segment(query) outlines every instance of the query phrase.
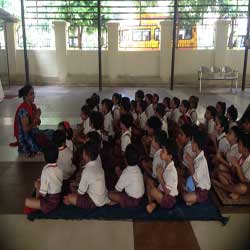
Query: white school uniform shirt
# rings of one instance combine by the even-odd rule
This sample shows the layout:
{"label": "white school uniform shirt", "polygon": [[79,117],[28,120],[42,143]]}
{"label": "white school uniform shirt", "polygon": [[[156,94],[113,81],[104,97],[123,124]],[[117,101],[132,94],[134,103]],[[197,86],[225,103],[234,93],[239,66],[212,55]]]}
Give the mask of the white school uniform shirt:
{"label": "white school uniform shirt", "polygon": [[242,165],[242,167],[243,173],[245,177],[247,180],[247,182],[250,182],[250,154],[245,160]]}
{"label": "white school uniform shirt", "polygon": [[230,145],[226,137],[226,133],[224,131],[223,133],[217,136],[218,150],[220,152],[226,154],[229,149],[230,149]]}
{"label": "white school uniform shirt", "polygon": [[107,188],[106,188],[104,172],[101,163],[102,162],[97,159],[95,161],[91,161],[86,164],[83,169],[79,186],[78,191],[79,195],[83,195],[86,193],[88,194],[97,207],[101,207],[109,202]]}
{"label": "white school uniform shirt", "polygon": [[144,112],[140,114],[138,115],[140,116],[138,116],[140,128],[143,130],[146,130],[146,123],[148,118],[147,117],[146,113]]}
{"label": "white school uniform shirt", "polygon": [[121,151],[124,152],[125,152],[127,145],[129,145],[131,142],[131,131],[130,129],[126,131],[122,134],[121,139]]}
{"label": "white school uniform shirt", "polygon": [[87,119],[83,121],[83,131],[85,135],[91,131],[90,122],[89,116]]}
{"label": "white school uniform shirt", "polygon": [[230,129],[235,126],[237,127],[238,125],[236,122],[232,121],[229,123],[229,129]]}
{"label": "white school uniform shirt", "polygon": [[58,164],[48,164],[43,168],[41,176],[41,184],[39,192],[40,193],[44,195],[51,194],[57,194],[61,193],[62,186],[63,180],[63,175],[62,170],[56,165]]}
{"label": "white school uniform shirt", "polygon": [[171,119],[172,113],[172,111],[168,109],[165,114],[163,118],[163,120],[167,122],[169,118],[170,119]]}
{"label": "white school uniform shirt", "polygon": [[113,123],[113,118],[111,112],[107,113],[104,117],[104,130],[108,132],[108,136],[112,136],[112,137],[114,136]]}
{"label": "white school uniform shirt", "polygon": [[195,152],[192,151],[192,144],[190,140],[184,147],[183,152],[183,162],[182,162],[184,166],[188,168],[190,167],[188,161],[186,159],[186,155],[187,153],[194,159],[196,155],[195,156]]}
{"label": "white school uniform shirt", "polygon": [[58,167],[62,170],[63,174],[63,179],[66,180],[70,178],[74,173],[76,169],[76,165],[75,167],[72,163],[73,152],[67,147],[63,148],[59,148],[59,153],[57,163]]}
{"label": "white school uniform shirt", "polygon": [[178,108],[177,108],[173,110],[172,111],[171,118],[174,122],[178,123],[179,119],[181,115],[181,113],[180,113]]}
{"label": "white school uniform shirt", "polygon": [[206,159],[203,151],[202,150],[194,160],[194,173],[193,177],[196,182],[197,182],[196,186],[204,190],[209,190],[211,187],[211,185],[209,173],[207,161]]}
{"label": "white school uniform shirt", "polygon": [[73,153],[73,148],[74,148],[72,140],[70,140],[66,139],[66,145]]}
{"label": "white school uniform shirt", "polygon": [[125,190],[126,194],[131,197],[136,199],[141,198],[144,194],[145,190],[143,176],[139,167],[140,166],[134,165],[136,166],[127,166],[123,171],[115,187],[115,189],[119,192],[123,192],[121,191]]}
{"label": "white school uniform shirt", "polygon": [[[163,178],[165,183],[165,187],[170,191],[169,195],[173,196],[177,196],[178,195],[178,191],[177,187],[178,183],[178,177],[176,169],[173,161],[171,161],[167,166],[164,171],[163,174]],[[158,187],[163,193],[164,191],[164,190],[160,183]]]}
{"label": "white school uniform shirt", "polygon": [[189,113],[188,111],[192,124],[197,125],[198,117],[196,110],[197,109],[191,109],[190,111],[189,109]]}
{"label": "white school uniform shirt", "polygon": [[153,178],[157,178],[157,175],[156,170],[158,166],[161,166],[164,170],[166,166],[166,162],[163,160],[162,160],[160,156],[162,149],[160,149],[156,151],[153,157],[152,168],[152,176]]}
{"label": "white school uniform shirt", "polygon": [[162,125],[161,130],[166,132],[167,134],[168,137],[168,125],[167,121],[166,121],[163,119],[161,119]]}
{"label": "white school uniform shirt", "polygon": [[114,121],[118,121],[120,118],[120,109],[119,105],[114,105],[113,108],[113,117]]}
{"label": "white school uniform shirt", "polygon": [[155,111],[154,110],[152,102],[149,106],[148,104],[148,106],[145,112],[146,112],[147,118],[149,119],[151,117],[155,115]]}
{"label": "white school uniform shirt", "polygon": [[207,129],[207,133],[210,135],[212,135],[214,132],[215,123],[213,119],[210,119],[209,121],[205,123]]}
{"label": "white school uniform shirt", "polygon": [[235,158],[240,159],[241,155],[238,150],[238,145],[237,143],[233,145],[231,145],[226,154],[226,158],[229,163],[231,161],[229,160],[233,157],[237,157]]}

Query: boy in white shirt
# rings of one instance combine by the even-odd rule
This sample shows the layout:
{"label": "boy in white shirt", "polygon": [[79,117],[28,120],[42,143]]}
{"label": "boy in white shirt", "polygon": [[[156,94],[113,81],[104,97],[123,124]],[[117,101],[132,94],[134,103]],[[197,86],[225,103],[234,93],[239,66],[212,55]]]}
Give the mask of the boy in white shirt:
{"label": "boy in white shirt", "polygon": [[168,136],[168,125],[167,118],[165,121],[164,118],[163,118],[165,114],[165,108],[164,104],[160,103],[159,103],[156,108],[156,112],[155,113],[157,117],[161,120],[162,124],[161,130],[165,131],[167,134]]}
{"label": "boy in white shirt", "polygon": [[120,94],[116,93],[114,93],[112,97],[113,106],[113,110],[112,108],[114,122],[117,122],[120,118],[120,105],[122,97]]}
{"label": "boy in white shirt", "polygon": [[178,183],[178,177],[174,162],[173,160],[176,148],[173,142],[169,140],[165,141],[160,155],[162,160],[165,161],[165,169],[163,166],[159,165],[156,170],[158,181],[159,179],[159,185],[160,186],[156,187],[154,182],[149,182],[147,186],[148,204],[146,208],[147,212],[151,214],[159,203],[161,208],[165,208],[170,209],[175,205],[176,201],[176,196],[178,195],[178,191],[177,187]]}
{"label": "boy in white shirt", "polygon": [[192,140],[192,151],[196,154],[196,158],[194,159],[187,153],[185,157],[186,157],[186,161],[188,162],[189,166],[188,170],[194,184],[195,188],[195,190],[191,191],[184,191],[182,194],[183,199],[186,203],[186,205],[190,206],[196,203],[201,203],[207,200],[208,198],[208,191],[210,190],[211,186],[210,178],[209,173],[207,161],[204,154],[203,147],[204,147],[205,135],[204,133],[198,130],[193,133]]}
{"label": "boy in white shirt", "polygon": [[72,177],[72,176],[76,170],[76,168],[72,163],[73,152],[67,147],[66,142],[66,135],[63,131],[59,130],[56,130],[53,134],[53,142],[58,146],[59,154],[57,162],[58,167],[62,170],[63,174],[63,179],[66,180],[67,180]]}
{"label": "boy in white shirt", "polygon": [[195,96],[190,96],[189,101],[190,105],[189,110],[188,112],[191,119],[192,124],[195,125],[199,125],[197,124],[198,122],[198,115],[196,110],[198,105],[199,99],[199,97]]}
{"label": "boy in white shirt", "polygon": [[121,151],[124,155],[127,145],[131,144],[131,128],[133,124],[133,118],[131,114],[125,114],[121,116],[120,122],[120,126],[122,131],[121,140]]}
{"label": "boy in white shirt", "polygon": [[211,106],[208,106],[206,109],[205,116],[204,114],[205,121],[204,125],[205,125],[206,132],[211,136],[213,136],[214,135],[215,125],[216,110],[215,107]]}
{"label": "boy in white shirt", "polygon": [[119,204],[123,208],[130,208],[139,206],[141,200],[144,194],[145,190],[144,185],[143,176],[140,169],[138,165],[139,157],[138,151],[134,145],[129,144],[126,149],[125,154],[127,166],[123,171],[115,187],[116,192],[109,191],[109,199],[111,200],[110,205]]}
{"label": "boy in white shirt", "polygon": [[147,103],[146,114],[148,119],[154,115],[155,114],[153,104],[153,98],[152,94],[146,94],[145,99],[145,100]]}
{"label": "boy in white shirt", "polygon": [[78,189],[77,194],[71,193],[64,197],[64,204],[69,205],[73,205],[84,209],[88,209],[103,206],[109,202],[107,192],[105,181],[105,177],[101,162],[98,158],[99,152],[99,147],[90,141],[88,141],[83,147],[83,158],[86,164],[85,164]]}
{"label": "boy in white shirt", "polygon": [[238,111],[235,107],[234,105],[231,105],[227,110],[226,118],[227,116],[229,123],[229,129],[230,129],[235,126],[238,126],[237,121],[236,123],[238,115]]}
{"label": "boy in white shirt", "polygon": [[142,101],[137,102],[137,106],[138,120],[138,127],[143,131],[147,130],[146,129],[146,125],[147,119],[148,119],[146,114],[145,111],[147,107],[147,103],[146,102],[142,100]]}
{"label": "boy in white shirt", "polygon": [[178,123],[179,119],[181,115],[179,111],[180,101],[180,99],[176,97],[172,97],[174,98],[171,100],[170,108],[171,106],[171,113],[169,118],[176,123]]}
{"label": "boy in white shirt", "polygon": [[112,113],[111,113],[113,105],[112,101],[108,99],[104,99],[102,102],[102,112],[104,116],[104,127],[103,136],[103,140],[106,141],[112,140],[114,136],[113,119]]}
{"label": "boy in white shirt", "polygon": [[45,147],[43,151],[45,160],[47,164],[42,170],[41,179],[36,180],[35,184],[36,194],[36,198],[25,198],[25,208],[24,213],[31,213],[37,210],[41,210],[45,214],[49,213],[56,209],[59,205],[61,200],[61,194],[63,179],[63,174],[61,169],[57,165],[58,153],[58,149],[56,145],[51,143]]}
{"label": "boy in white shirt", "polygon": [[104,117],[102,113],[98,111],[92,111],[89,116],[90,120],[90,132],[94,131],[98,132],[98,134],[102,136],[102,131],[104,123]]}

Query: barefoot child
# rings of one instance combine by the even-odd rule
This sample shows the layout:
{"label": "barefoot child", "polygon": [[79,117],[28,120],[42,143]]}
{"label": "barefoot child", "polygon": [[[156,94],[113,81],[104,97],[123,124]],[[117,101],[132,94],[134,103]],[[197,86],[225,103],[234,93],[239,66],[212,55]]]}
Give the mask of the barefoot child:
{"label": "barefoot child", "polygon": [[108,199],[104,173],[101,163],[98,159],[99,151],[99,147],[90,141],[83,146],[83,159],[85,163],[77,193],[78,194],[72,193],[64,197],[64,203],[67,205],[73,205],[84,209],[88,209],[102,206],[108,203]]}
{"label": "barefoot child", "polygon": [[158,204],[159,204],[161,208],[166,208],[170,209],[175,205],[176,201],[175,197],[178,195],[177,184],[178,186],[178,178],[177,173],[173,159],[173,156],[175,148],[172,142],[168,140],[166,140],[163,145],[163,149],[162,149],[160,157],[165,163],[166,167],[164,168],[159,165],[156,170],[157,176],[157,180],[158,178],[160,184],[157,189],[153,181],[148,183],[147,188],[148,202],[149,202],[146,208],[148,213],[152,213]]}
{"label": "barefoot child", "polygon": [[123,208],[130,208],[139,206],[141,200],[145,192],[144,187],[143,177],[140,169],[138,165],[139,155],[135,146],[130,143],[126,148],[125,154],[127,166],[123,171],[115,187],[116,192],[109,191],[109,199],[111,200],[110,205],[119,204]]}
{"label": "barefoot child", "polygon": [[[30,212],[33,210],[40,210],[46,214],[51,212],[59,206],[61,198],[61,192],[63,180],[63,174],[61,169],[57,165],[58,153],[58,149],[56,145],[50,143],[45,147],[43,151],[45,160],[47,164],[42,170],[41,179],[39,179],[35,182],[36,194],[35,198],[25,198],[26,213]],[[28,211],[30,207],[31,211]]]}

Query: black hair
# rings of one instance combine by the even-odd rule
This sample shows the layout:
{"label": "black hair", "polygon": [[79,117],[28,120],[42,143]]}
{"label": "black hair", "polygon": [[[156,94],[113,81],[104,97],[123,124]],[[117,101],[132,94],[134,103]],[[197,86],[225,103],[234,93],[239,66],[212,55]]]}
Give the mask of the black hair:
{"label": "black hair", "polygon": [[97,147],[101,147],[101,141],[102,143],[101,137],[98,132],[94,131],[90,131],[92,132],[88,132],[87,135],[86,135],[90,142],[91,142],[95,144],[99,146]]}
{"label": "black hair", "polygon": [[238,127],[239,126],[234,126],[230,128],[229,131],[233,131],[233,132],[237,138],[238,140],[239,138],[240,131]]}
{"label": "black hair", "polygon": [[53,143],[59,147],[63,146],[64,143],[65,145],[66,141],[66,135],[65,131],[59,130],[59,129],[55,131],[54,132],[52,138]]}
{"label": "black hair", "polygon": [[103,101],[102,99],[102,105],[105,105],[107,108],[109,113],[112,109],[113,105],[113,104],[112,100],[108,99],[104,99]]}
{"label": "black hair", "polygon": [[44,147],[43,150],[44,158],[46,163],[49,164],[53,164],[57,162],[59,153],[57,145],[54,144],[54,143],[50,143]]}
{"label": "black hair", "polygon": [[170,103],[171,101],[169,97],[165,97],[163,100],[163,103],[166,103],[166,107],[169,108],[170,108]]}
{"label": "black hair", "polygon": [[198,105],[199,101],[199,97],[195,96],[190,96],[189,100],[190,104],[190,107],[196,109]]}
{"label": "black hair", "polygon": [[28,94],[31,89],[33,89],[32,85],[26,84],[28,85],[23,86],[20,90],[19,88],[18,94],[19,98],[21,98],[25,99],[25,98]]}
{"label": "black hair", "polygon": [[124,111],[128,113],[129,111],[130,113],[131,108],[130,99],[127,97],[123,97],[121,101],[121,105],[120,105],[124,110]]}
{"label": "black hair", "polygon": [[217,112],[215,107],[213,106],[209,106],[205,109],[208,110],[211,114],[212,118],[215,119]]}
{"label": "black hair", "polygon": [[102,113],[98,111],[93,111],[89,114],[90,122],[91,123],[93,128],[96,130],[101,130],[103,128],[104,118]]}
{"label": "black hair", "polygon": [[155,94],[154,92],[153,97],[156,97],[158,103],[159,101],[159,96],[156,92]]}
{"label": "black hair", "polygon": [[67,123],[64,121],[61,122],[58,124],[58,127],[61,126],[63,127],[66,134],[66,139],[71,140],[72,140],[73,136],[73,130],[70,126],[69,128],[70,124],[67,128],[65,124]]}
{"label": "black hair", "polygon": [[81,113],[82,111],[85,115],[89,116],[89,114],[91,110],[90,106],[86,105],[83,105],[81,109]]}
{"label": "black hair", "polygon": [[150,105],[153,101],[153,95],[151,94],[146,94],[146,97],[150,103]]}
{"label": "black hair", "polygon": [[172,97],[174,98],[172,99],[177,108],[179,108],[180,103],[180,99],[176,97]]}
{"label": "black hair", "polygon": [[154,136],[156,143],[160,145],[160,147],[162,147],[168,139],[168,136],[166,132],[161,130],[159,130],[155,132],[154,135]]}
{"label": "black hair", "polygon": [[100,102],[100,96],[98,94],[94,93],[93,93],[91,97],[91,98],[93,101],[96,107],[97,106],[98,106]]}
{"label": "black hair", "polygon": [[130,144],[126,146],[125,154],[126,160],[128,165],[131,166],[137,165],[139,161],[139,154],[137,149],[134,144]]}
{"label": "black hair", "polygon": [[88,155],[91,161],[95,161],[97,158],[99,154],[99,146],[94,143],[90,141],[86,142],[83,146],[83,152]]}
{"label": "black hair", "polygon": [[131,102],[131,108],[137,109],[136,108],[136,101],[135,100],[131,100],[130,104]]}
{"label": "black hair", "polygon": [[131,114],[123,114],[120,119],[120,123],[124,124],[126,128],[130,128],[133,124],[133,118]]}
{"label": "black hair", "polygon": [[235,106],[234,105],[230,105],[232,106],[228,107],[227,112],[231,118],[233,122],[234,121],[235,122],[236,121],[238,116],[238,112]]}
{"label": "black hair", "polygon": [[112,97],[113,97],[117,100],[118,104],[119,105],[120,105],[122,97],[122,95],[118,93],[114,93]]}
{"label": "black hair", "polygon": [[161,130],[162,124],[161,120],[156,116],[154,116],[150,117],[147,121],[147,123],[148,127],[153,129],[154,131]]}
{"label": "black hair", "polygon": [[144,98],[144,91],[140,90],[137,90],[135,94],[135,97],[136,95],[138,99],[139,98],[141,100],[145,99]]}
{"label": "black hair", "polygon": [[139,101],[139,105],[141,108],[143,113],[146,109],[147,107],[147,102],[143,100]]}
{"label": "black hair", "polygon": [[166,113],[164,104],[160,103],[159,102],[156,108],[156,111],[162,118],[165,114]]}
{"label": "black hair", "polygon": [[204,132],[197,129],[198,130],[193,131],[192,140],[193,138],[194,144],[195,142],[198,146],[199,150],[204,150],[205,148],[205,143],[203,142],[206,142],[206,134]]}
{"label": "black hair", "polygon": [[183,124],[180,128],[180,130],[184,133],[186,137],[192,138],[192,136],[193,130],[191,125],[189,124]]}
{"label": "black hair", "polygon": [[164,148],[167,152],[168,154],[172,156],[172,159],[176,165],[177,161],[178,163],[178,148],[176,142],[172,139],[168,139],[166,140],[165,140],[162,146],[162,148]]}
{"label": "black hair", "polygon": [[90,110],[93,110],[96,105],[95,106],[95,102],[92,98],[88,98],[87,100],[86,98],[86,105],[89,106]]}
{"label": "black hair", "polygon": [[246,134],[242,132],[240,133],[239,134],[239,141],[242,143],[243,147],[247,148],[250,152],[250,134]]}
{"label": "black hair", "polygon": [[221,115],[219,115],[215,117],[218,119],[218,120],[222,128],[223,127],[224,128],[224,132],[227,133],[229,129],[229,124],[228,120],[225,116]]}
{"label": "black hair", "polygon": [[189,110],[190,104],[188,100],[182,100],[181,104],[186,108],[186,112]]}
{"label": "black hair", "polygon": [[226,103],[224,102],[218,101],[217,104],[221,107],[222,111],[222,115],[225,115],[226,109]]}

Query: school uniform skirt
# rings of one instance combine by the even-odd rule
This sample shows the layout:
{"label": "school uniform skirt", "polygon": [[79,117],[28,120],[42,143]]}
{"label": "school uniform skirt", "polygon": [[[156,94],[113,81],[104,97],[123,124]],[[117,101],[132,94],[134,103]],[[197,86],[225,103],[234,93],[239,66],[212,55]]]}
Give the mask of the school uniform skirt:
{"label": "school uniform skirt", "polygon": [[56,209],[59,205],[61,201],[61,193],[57,193],[59,194],[48,194],[47,196],[43,197],[40,198],[41,211],[45,214],[49,213]]}
{"label": "school uniform skirt", "polygon": [[77,194],[76,206],[84,209],[91,209],[96,207],[96,205],[95,204],[87,193],[86,193],[83,195]]}
{"label": "school uniform skirt", "polygon": [[166,194],[164,194],[162,199],[160,205],[161,208],[165,208],[169,209],[173,207],[174,207],[174,206],[176,203],[176,198],[173,196]]}
{"label": "school uniform skirt", "polygon": [[199,203],[206,202],[204,201],[208,200],[208,190],[203,189],[199,188],[196,188],[195,192],[196,194],[198,204]]}

